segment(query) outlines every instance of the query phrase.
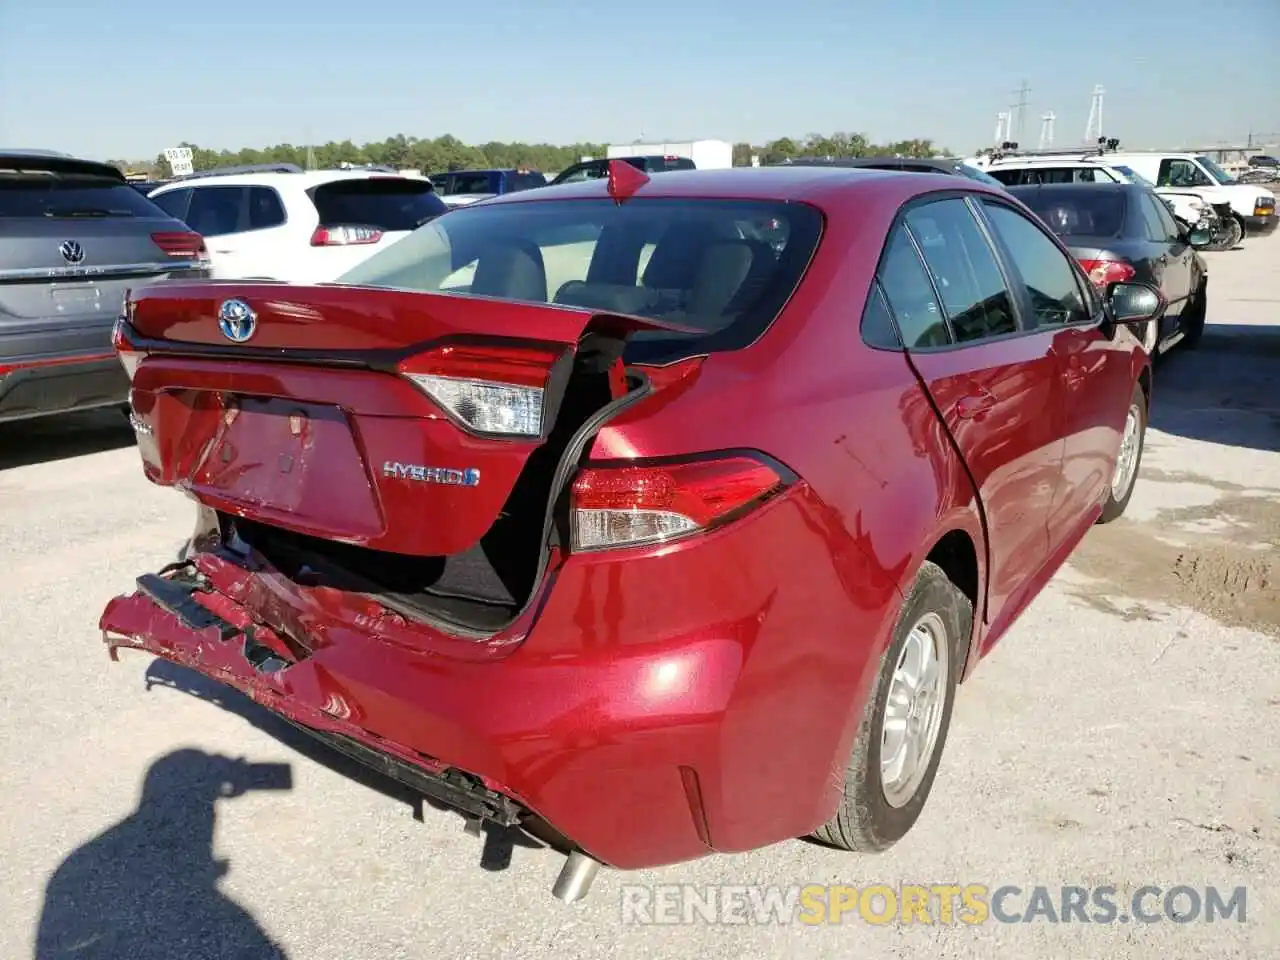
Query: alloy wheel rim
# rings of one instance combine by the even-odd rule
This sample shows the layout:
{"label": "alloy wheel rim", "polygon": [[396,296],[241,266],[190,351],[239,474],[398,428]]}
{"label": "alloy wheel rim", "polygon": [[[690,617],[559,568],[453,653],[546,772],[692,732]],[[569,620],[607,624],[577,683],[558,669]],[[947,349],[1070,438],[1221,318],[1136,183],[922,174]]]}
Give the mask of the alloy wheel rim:
{"label": "alloy wheel rim", "polygon": [[950,653],[945,627],[937,613],[927,613],[913,626],[904,643],[892,675],[882,723],[880,754],[881,783],[886,802],[894,808],[901,808],[912,800],[926,776],[936,751],[944,713]]}
{"label": "alloy wheel rim", "polygon": [[1120,448],[1112,481],[1112,494],[1114,499],[1121,500],[1126,496],[1134,480],[1140,443],[1139,432],[1141,413],[1135,403],[1128,410]]}

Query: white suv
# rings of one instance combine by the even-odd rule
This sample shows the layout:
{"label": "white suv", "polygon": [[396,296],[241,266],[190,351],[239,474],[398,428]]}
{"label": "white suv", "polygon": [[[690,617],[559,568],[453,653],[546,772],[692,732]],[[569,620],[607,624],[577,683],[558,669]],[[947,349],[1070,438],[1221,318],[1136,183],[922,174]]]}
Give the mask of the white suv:
{"label": "white suv", "polygon": [[186,177],[153,190],[148,197],[168,214],[180,220],[205,238],[211,262],[211,275],[218,279],[269,279],[300,283],[330,282],[360,262],[447,210],[428,179],[366,170],[303,171],[292,164],[245,168],[234,168]]}

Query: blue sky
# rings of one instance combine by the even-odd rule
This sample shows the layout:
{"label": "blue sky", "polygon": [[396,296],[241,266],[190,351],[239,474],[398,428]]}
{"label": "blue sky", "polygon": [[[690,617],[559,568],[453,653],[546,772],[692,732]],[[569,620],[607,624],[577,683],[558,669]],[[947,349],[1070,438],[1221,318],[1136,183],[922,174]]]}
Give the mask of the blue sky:
{"label": "blue sky", "polygon": [[1036,141],[1044,111],[1057,114],[1057,144],[1075,144],[1083,137],[1093,84],[1106,86],[1105,131],[1131,146],[1176,146],[1244,137],[1250,130],[1280,138],[1280,0],[1094,0],[1084,3],[1041,3],[1036,0],[905,0],[867,5],[829,0],[638,0],[606,4],[552,0],[372,0],[222,0],[170,5],[103,0],[0,0],[0,145],[49,147],[102,158],[142,158],[183,140],[219,148],[350,138],[358,142],[396,134],[430,137],[450,132],[465,141],[514,140],[561,142],[716,138],[760,142],[780,136],[844,130],[883,140],[925,135],[956,150],[971,150],[991,140],[997,111],[1009,108],[1023,79],[1030,85],[1023,142]]}

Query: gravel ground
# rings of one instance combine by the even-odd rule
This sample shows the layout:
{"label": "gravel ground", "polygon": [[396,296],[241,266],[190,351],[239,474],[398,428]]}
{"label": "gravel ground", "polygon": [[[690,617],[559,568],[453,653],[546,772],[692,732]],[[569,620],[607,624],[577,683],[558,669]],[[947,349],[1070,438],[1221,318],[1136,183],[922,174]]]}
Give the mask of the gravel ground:
{"label": "gravel ground", "polygon": [[[453,816],[428,807],[418,823],[408,797],[388,785],[343,776],[343,767],[242,700],[136,652],[111,666],[94,627],[105,600],[129,588],[134,575],[170,561],[192,523],[187,501],[143,481],[129,432],[108,415],[0,428],[0,627],[11,655],[0,677],[0,805],[0,958],[32,957],[40,923],[80,940],[55,957],[341,960],[496,956],[811,957],[1226,958],[1280,956],[1280,355],[1280,234],[1211,256],[1211,327],[1199,352],[1174,352],[1159,372],[1150,443],[1129,517],[1092,532],[1073,559],[962,691],[935,791],[917,828],[893,850],[876,857],[854,857],[800,842],[633,875],[602,872],[588,900],[568,907],[549,895],[561,857],[510,835],[466,836]],[[680,924],[657,927],[623,921],[625,884],[927,884],[939,882],[1024,887],[1007,908],[1023,911],[1032,886],[1115,885],[1122,908],[1138,886],[1247,887],[1246,922],[898,924]],[[286,766],[291,788],[217,796],[228,757]]]}

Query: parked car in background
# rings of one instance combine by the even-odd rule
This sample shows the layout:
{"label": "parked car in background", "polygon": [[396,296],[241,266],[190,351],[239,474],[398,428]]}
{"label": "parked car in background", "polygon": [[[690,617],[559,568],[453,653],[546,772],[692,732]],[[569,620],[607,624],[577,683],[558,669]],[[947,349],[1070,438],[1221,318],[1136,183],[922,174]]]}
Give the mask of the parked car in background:
{"label": "parked car in background", "polygon": [[150,194],[151,201],[207,238],[213,276],[220,279],[249,278],[308,283],[329,281],[447,210],[427,179],[359,169],[308,171],[289,164],[229,168],[176,179]]}
{"label": "parked car in background", "polygon": [[1233,215],[1230,203],[1224,201],[1215,205],[1194,190],[1169,187],[1160,188],[1129,166],[1111,159],[1109,155],[1095,152],[1055,154],[1012,154],[986,161],[985,169],[988,174],[1007,186],[1038,184],[1081,183],[1137,183],[1154,190],[1174,215],[1191,226],[1202,226],[1214,232],[1214,241],[1207,249],[1233,249],[1240,241],[1244,232]]}
{"label": "parked car in background", "polygon": [[676,156],[651,156],[647,155],[612,158],[597,158],[572,165],[559,173],[550,182],[551,186],[586,180],[607,178],[611,160],[616,159],[626,163],[647,174],[696,169],[696,164],[691,158]]}
{"label": "parked car in background", "polygon": [[111,345],[111,329],[121,311],[126,291],[159,279],[208,276],[208,263],[203,239],[132,188],[115,166],[53,153],[0,151],[0,422],[105,406],[123,406],[127,402],[128,380]]}
{"label": "parked car in background", "polygon": [[1003,185],[980,169],[958,158],[922,158],[876,157],[842,158],[802,157],[785,160],[774,166],[821,166],[888,170],[942,174],[960,176],[1002,189]]}
{"label": "parked car in background", "polygon": [[1019,185],[1007,189],[1034,211],[1063,241],[1101,292],[1114,283],[1139,281],[1159,288],[1168,305],[1164,314],[1138,331],[1150,356],[1165,353],[1177,343],[1193,349],[1202,337],[1206,318],[1208,271],[1196,248],[1207,246],[1211,239],[1205,231],[1190,230],[1179,224],[1154,192],[1138,183]]}
{"label": "parked car in background", "polygon": [[[1124,325],[1159,315],[1161,293],[1135,280],[1096,290],[1054,233],[1009,194],[966,177],[803,167],[646,174],[616,162],[608,179],[506,195],[441,217],[324,287],[223,283],[147,288],[129,306],[116,337],[148,435],[138,445],[146,477],[196,499],[199,520],[184,563],[139,578],[137,591],[111,600],[99,623],[109,649],[137,647],[249,692],[258,703],[480,823],[520,826],[570,854],[555,891],[580,896],[600,862],[628,870],[752,848],[807,834],[848,850],[884,850],[919,818],[937,771],[958,686],[1026,609],[1092,525],[1120,517],[1131,497],[1145,435],[1151,361]],[[766,223],[774,243],[752,237]]]}
{"label": "parked car in background", "polygon": [[547,178],[538,170],[516,169],[463,170],[431,174],[430,179],[439,195],[449,207],[461,206],[499,195],[547,186]]}

